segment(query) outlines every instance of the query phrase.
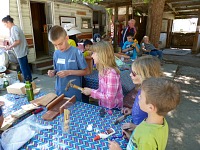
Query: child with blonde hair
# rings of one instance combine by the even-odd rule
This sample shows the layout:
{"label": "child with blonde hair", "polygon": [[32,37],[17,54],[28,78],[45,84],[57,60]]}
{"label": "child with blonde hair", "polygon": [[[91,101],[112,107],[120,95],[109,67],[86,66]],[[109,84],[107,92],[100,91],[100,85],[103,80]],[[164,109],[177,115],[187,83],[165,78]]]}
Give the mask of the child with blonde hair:
{"label": "child with blonde hair", "polygon": [[[129,150],[165,150],[167,143],[168,137],[168,133],[169,131],[167,122],[164,116],[166,116],[168,112],[176,108],[177,106],[180,102],[180,89],[178,85],[173,81],[168,79],[162,78],[149,78],[142,83],[141,88],[141,94],[139,102],[140,108],[147,113],[148,113],[148,117],[143,120],[136,128],[133,132],[130,138],[126,149]],[[121,149],[118,143],[114,141],[110,142],[109,143],[109,149],[112,150],[121,150]]]}
{"label": "child with blonde hair", "polygon": [[89,96],[93,98],[99,100],[99,106],[105,107],[110,109],[117,108],[121,108],[123,105],[123,98],[121,82],[120,77],[120,72],[116,64],[114,55],[114,51],[112,45],[107,42],[103,41],[99,42],[98,42],[91,46],[90,50],[93,51],[92,58],[94,59],[94,63],[96,64],[97,69],[99,72],[99,87],[97,90],[85,87],[83,91],[84,95],[91,95]]}
{"label": "child with blonde hair", "polygon": [[[138,125],[147,117],[147,113],[140,109],[139,102],[139,97],[141,93],[140,85],[141,85],[144,80],[149,78],[152,77],[160,77],[163,75],[161,69],[161,67],[159,59],[150,55],[146,55],[148,56],[139,57],[141,58],[136,59],[132,65],[132,71],[130,75],[132,80],[134,84],[139,86],[137,95],[136,96],[132,109],[132,110],[128,108],[125,108],[121,111],[125,114],[128,115],[132,114],[132,123],[127,123],[123,124],[122,129],[124,129],[126,134],[127,138],[129,138],[132,132],[135,128]],[[152,90],[154,90],[153,88]]]}

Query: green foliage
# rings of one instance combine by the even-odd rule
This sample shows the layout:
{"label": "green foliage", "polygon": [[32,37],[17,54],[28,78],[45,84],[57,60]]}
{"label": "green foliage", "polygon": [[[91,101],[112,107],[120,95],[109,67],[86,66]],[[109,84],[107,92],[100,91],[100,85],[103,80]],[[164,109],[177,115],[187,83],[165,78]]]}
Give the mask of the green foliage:
{"label": "green foliage", "polygon": [[136,3],[142,2],[147,3],[151,0],[132,0],[133,3],[135,3],[138,2]]}

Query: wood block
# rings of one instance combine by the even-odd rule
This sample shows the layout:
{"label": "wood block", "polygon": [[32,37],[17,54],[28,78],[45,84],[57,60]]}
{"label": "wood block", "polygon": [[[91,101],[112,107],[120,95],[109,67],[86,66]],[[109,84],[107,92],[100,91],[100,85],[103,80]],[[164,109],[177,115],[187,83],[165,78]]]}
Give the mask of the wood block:
{"label": "wood block", "polygon": [[[48,104],[46,108],[48,109],[46,110],[49,110],[56,106],[56,105],[60,103],[60,101],[62,101],[64,97],[64,94],[61,95],[55,99],[55,100]],[[60,106],[61,106],[61,105],[60,104]]]}
{"label": "wood block", "polygon": [[30,112],[31,111],[26,111],[22,109],[20,109],[16,111],[11,114],[12,117],[19,118]]}
{"label": "wood block", "polygon": [[3,131],[4,131],[10,127],[17,119],[18,118],[15,118],[10,115],[5,118],[4,119],[2,126],[0,130]]}
{"label": "wood block", "polygon": [[21,108],[26,111],[29,111],[40,108],[38,107],[33,104],[28,104],[26,105],[22,105]]}
{"label": "wood block", "polygon": [[64,111],[64,109],[68,108],[68,106],[69,108],[71,104],[76,102],[76,98],[74,95],[73,97],[68,99],[68,101],[66,101],[59,109],[61,115]]}
{"label": "wood block", "polygon": [[58,96],[54,93],[47,93],[49,94],[40,97],[30,102],[33,104],[39,106],[46,106]]}
{"label": "wood block", "polygon": [[[45,120],[52,120],[58,115],[63,113],[64,111],[65,106],[72,104],[70,103],[75,103],[76,101],[76,97],[74,96],[68,100],[68,98],[64,98],[64,94],[61,95],[54,100],[54,101],[47,105],[47,109],[48,111],[41,117]],[[66,101],[67,99],[67,103]]]}
{"label": "wood block", "polygon": [[59,115],[59,112],[57,111],[48,110],[42,117],[44,120],[51,121],[57,116]]}

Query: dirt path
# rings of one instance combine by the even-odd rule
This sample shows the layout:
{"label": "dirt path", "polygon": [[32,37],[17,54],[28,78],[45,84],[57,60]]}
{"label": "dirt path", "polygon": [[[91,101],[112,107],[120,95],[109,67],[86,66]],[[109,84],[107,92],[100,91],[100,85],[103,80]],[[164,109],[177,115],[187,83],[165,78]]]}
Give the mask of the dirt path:
{"label": "dirt path", "polygon": [[167,148],[167,150],[200,150],[200,68],[189,67],[185,66],[179,66],[176,73],[174,80],[180,84],[182,96],[181,98],[181,102],[177,109],[173,112],[168,115],[167,118],[170,130],[169,134],[169,138]]}

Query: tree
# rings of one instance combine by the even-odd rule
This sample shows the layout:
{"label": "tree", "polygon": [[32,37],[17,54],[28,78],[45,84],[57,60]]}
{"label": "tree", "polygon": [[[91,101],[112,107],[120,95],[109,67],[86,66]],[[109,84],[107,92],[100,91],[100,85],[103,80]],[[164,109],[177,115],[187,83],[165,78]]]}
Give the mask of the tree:
{"label": "tree", "polygon": [[158,47],[158,42],[160,37],[160,33],[162,25],[163,12],[164,10],[165,0],[150,0],[149,3],[148,13],[147,28],[147,35],[148,35],[151,42],[152,43],[156,46],[154,47]]}

